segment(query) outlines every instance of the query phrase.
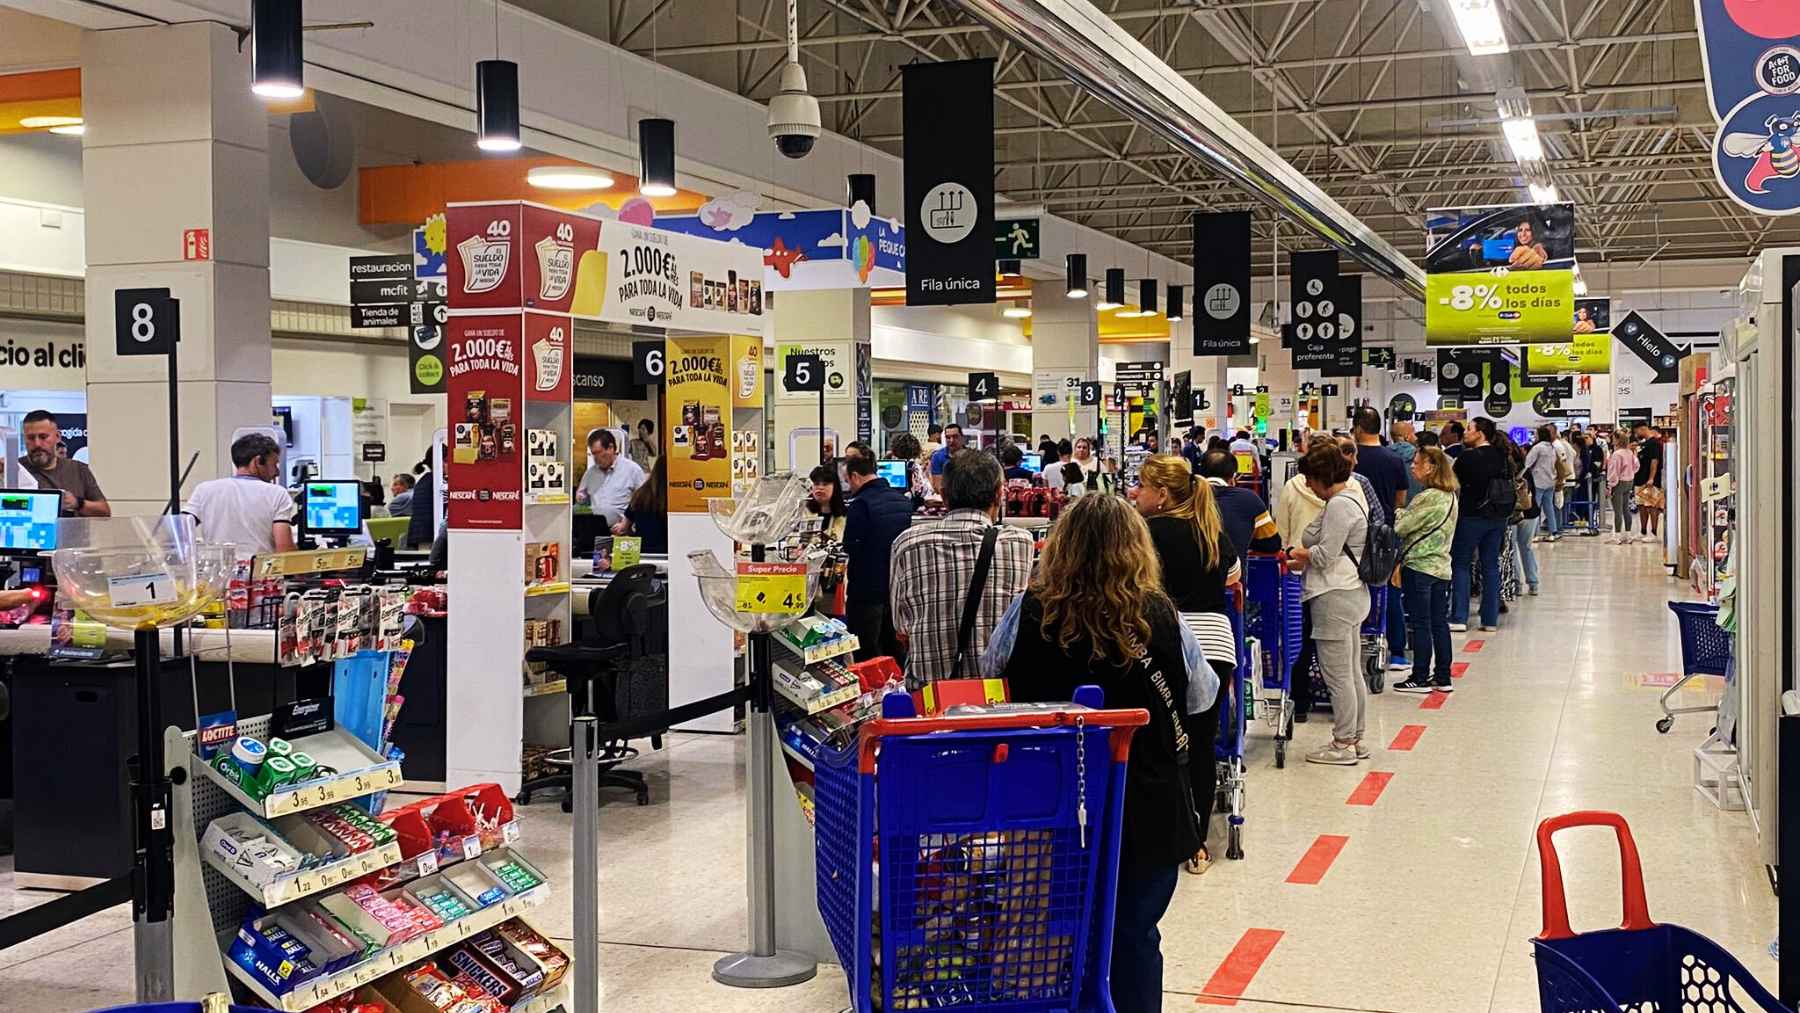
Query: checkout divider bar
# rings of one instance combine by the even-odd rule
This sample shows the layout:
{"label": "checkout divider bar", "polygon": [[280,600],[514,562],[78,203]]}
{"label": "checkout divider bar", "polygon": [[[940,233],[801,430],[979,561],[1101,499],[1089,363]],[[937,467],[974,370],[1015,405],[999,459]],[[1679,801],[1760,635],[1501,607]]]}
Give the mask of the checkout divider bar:
{"label": "checkout divider bar", "polygon": [[113,907],[132,901],[134,874],[129,873],[0,919],[0,950],[4,950]]}

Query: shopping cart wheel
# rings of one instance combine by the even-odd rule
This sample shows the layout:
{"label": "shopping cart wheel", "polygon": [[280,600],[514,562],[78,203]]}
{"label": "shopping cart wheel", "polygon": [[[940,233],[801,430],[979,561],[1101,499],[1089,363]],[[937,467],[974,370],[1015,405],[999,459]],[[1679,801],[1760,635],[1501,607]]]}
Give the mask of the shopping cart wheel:
{"label": "shopping cart wheel", "polygon": [[1283,769],[1285,766],[1287,739],[1277,739],[1275,745],[1276,769]]}
{"label": "shopping cart wheel", "polygon": [[1672,729],[1674,719],[1672,715],[1666,716],[1656,721],[1655,725],[1656,729],[1659,733],[1666,734]]}
{"label": "shopping cart wheel", "polygon": [[1241,825],[1235,825],[1228,826],[1228,840],[1226,854],[1227,860],[1242,860],[1244,856],[1242,845]]}

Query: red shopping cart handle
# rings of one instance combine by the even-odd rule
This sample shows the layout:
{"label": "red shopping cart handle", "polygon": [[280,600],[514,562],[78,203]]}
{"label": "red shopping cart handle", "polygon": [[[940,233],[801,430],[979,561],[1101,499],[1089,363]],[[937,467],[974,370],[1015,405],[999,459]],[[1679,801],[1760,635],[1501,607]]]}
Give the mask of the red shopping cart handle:
{"label": "red shopping cart handle", "polygon": [[1142,708],[1074,711],[1042,711],[962,717],[876,718],[865,723],[859,731],[859,770],[866,775],[875,771],[875,751],[884,736],[913,735],[944,731],[1020,730],[1051,727],[1073,727],[1079,718],[1087,727],[1105,727],[1113,729],[1110,741],[1115,761],[1124,761],[1128,753],[1132,730],[1149,722],[1148,712]]}
{"label": "red shopping cart handle", "polygon": [[1541,870],[1543,929],[1538,940],[1572,939],[1576,934],[1570,927],[1560,861],[1552,840],[1554,833],[1568,828],[1608,826],[1614,828],[1621,855],[1621,889],[1624,913],[1621,929],[1635,931],[1650,929],[1656,927],[1648,913],[1640,857],[1627,822],[1620,814],[1602,811],[1579,811],[1545,819],[1539,824],[1536,834]]}

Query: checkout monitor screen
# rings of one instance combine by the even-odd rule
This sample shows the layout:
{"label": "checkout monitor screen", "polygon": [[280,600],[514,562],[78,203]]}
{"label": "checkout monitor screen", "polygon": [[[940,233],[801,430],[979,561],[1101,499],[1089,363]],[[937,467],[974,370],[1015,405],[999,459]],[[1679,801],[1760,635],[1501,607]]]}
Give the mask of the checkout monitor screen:
{"label": "checkout monitor screen", "polygon": [[363,522],[360,483],[353,480],[329,481],[311,481],[306,484],[304,527],[308,533],[323,535],[352,535],[360,533]]}
{"label": "checkout monitor screen", "polygon": [[62,494],[54,490],[0,490],[0,552],[47,552],[58,548],[58,520]]}
{"label": "checkout monitor screen", "polygon": [[1025,469],[1034,473],[1041,474],[1043,468],[1042,455],[1034,452],[1023,454],[1022,460],[1021,464]]}
{"label": "checkout monitor screen", "polygon": [[877,474],[884,479],[889,486],[897,490],[906,491],[910,489],[907,471],[908,467],[908,462],[901,460],[883,460],[877,462]]}

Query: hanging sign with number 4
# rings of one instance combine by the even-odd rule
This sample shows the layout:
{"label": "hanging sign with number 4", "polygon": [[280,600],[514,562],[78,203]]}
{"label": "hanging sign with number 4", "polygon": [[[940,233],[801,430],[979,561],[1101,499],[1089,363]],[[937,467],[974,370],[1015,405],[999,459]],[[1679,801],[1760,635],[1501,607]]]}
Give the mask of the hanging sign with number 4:
{"label": "hanging sign with number 4", "polygon": [[116,351],[119,356],[168,355],[180,338],[179,300],[172,298],[169,288],[115,290],[115,317]]}
{"label": "hanging sign with number 4", "polygon": [[969,377],[969,400],[974,401],[988,400],[998,398],[1000,391],[997,374],[993,372],[970,372]]}

